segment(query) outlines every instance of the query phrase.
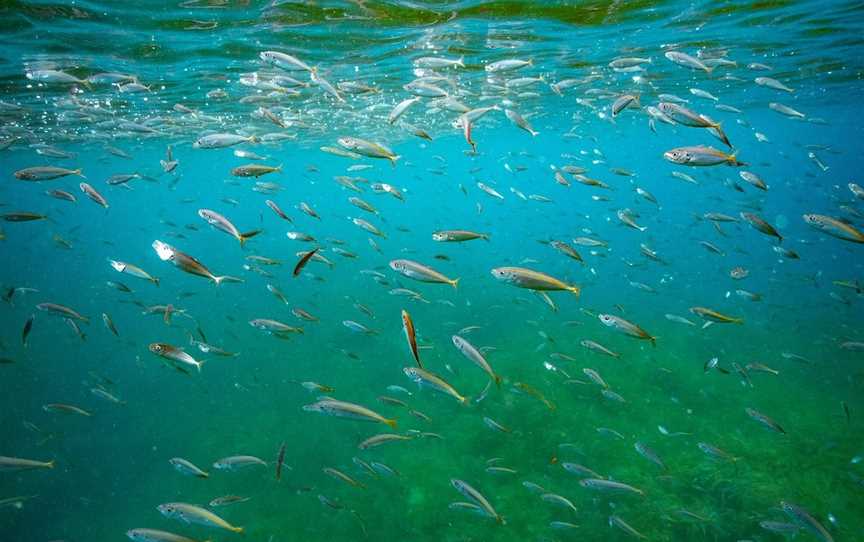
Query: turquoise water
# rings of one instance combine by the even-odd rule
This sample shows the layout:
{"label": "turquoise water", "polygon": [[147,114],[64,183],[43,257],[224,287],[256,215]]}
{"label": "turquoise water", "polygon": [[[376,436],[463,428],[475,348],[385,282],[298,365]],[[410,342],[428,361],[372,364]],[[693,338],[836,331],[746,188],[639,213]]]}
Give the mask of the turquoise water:
{"label": "turquoise water", "polygon": [[[860,183],[863,9],[855,2],[682,3],[678,2],[191,2],[180,3],[8,2],[0,5],[0,173],[0,273],[2,456],[56,462],[53,469],[0,472],[0,499],[35,495],[18,506],[0,505],[0,533],[9,541],[122,541],[131,528],[159,529],[199,540],[504,540],[783,540],[759,522],[781,522],[801,540],[864,540],[862,412],[862,246],[809,226],[801,215],[816,212],[864,229],[864,202],[847,185]],[[704,144],[731,153],[708,129],[652,121],[648,108],[678,96],[689,109],[719,122],[743,166],[688,167],[664,159],[665,151]],[[472,123],[473,153],[453,112],[436,97],[422,97],[391,125],[387,115],[411,94],[402,86],[422,76],[469,109],[495,106],[516,111],[539,133],[534,137],[494,109]],[[156,507],[173,501],[203,506],[225,494],[250,500],[212,510],[245,534],[165,518]],[[466,404],[408,380],[402,369],[416,365],[402,329],[401,311],[413,318],[422,364],[468,398]],[[490,271],[505,265],[537,270],[582,290],[547,292],[555,308],[534,292],[496,279]],[[397,429],[303,410],[321,395],[362,405],[398,422]],[[197,259],[215,274],[243,279],[218,285],[161,260],[151,245],[158,239]],[[396,161],[323,152],[345,135],[383,144],[401,157]],[[580,463],[604,478],[636,486],[644,495],[609,493],[585,488],[563,463]],[[395,258],[417,261],[459,281],[458,287],[414,281],[388,267]],[[463,480],[484,495],[504,521],[447,506],[471,500],[452,487],[451,479]],[[503,379],[500,389],[453,346],[451,336],[461,331]],[[338,89],[339,99],[306,70],[283,71],[258,58],[264,50],[292,54]],[[220,212],[243,232],[262,229],[244,245],[198,217],[199,208]],[[81,169],[83,174],[36,182],[17,179],[14,173],[37,165]],[[151,353],[150,343],[168,343],[205,362],[200,372]],[[193,148],[194,141],[213,132],[254,136],[258,140],[220,149]],[[624,318],[656,338],[656,347],[603,325],[600,313]],[[78,335],[62,318],[36,307],[44,302],[66,306],[89,318]],[[488,240],[436,243],[432,233],[453,228],[488,234]],[[279,338],[248,325],[263,317],[303,329]],[[235,471],[217,470],[214,461],[241,454],[267,462]],[[113,270],[108,259],[132,263],[160,280],[159,285]],[[283,167],[257,179],[232,175],[232,168],[253,163]],[[706,324],[690,307],[707,307],[744,322]],[[183,475],[168,462],[179,456],[210,473],[206,479]],[[741,219],[753,212],[780,231],[782,244]],[[359,442],[387,431],[413,437],[361,450]],[[531,60],[524,68],[490,74],[485,66],[504,59]],[[666,58],[672,50],[717,67],[690,69]],[[291,272],[303,253],[317,247],[330,264],[312,259],[295,278]],[[526,480],[571,501],[575,511],[525,488]],[[824,531],[782,511],[781,500],[806,510]],[[422,69],[422,57],[462,59],[464,66]],[[606,397],[583,370],[592,368],[624,402]],[[747,415],[748,407],[768,416],[786,432],[772,431]],[[238,355],[205,354],[190,343],[190,336]],[[399,475],[369,474],[354,458],[393,468]],[[610,188],[585,185],[565,169],[578,167]],[[177,310],[168,323],[144,308],[170,304]],[[86,181],[108,201],[105,209],[80,192]],[[552,247],[556,239],[579,251],[583,264]],[[665,469],[636,452],[636,442],[654,450]],[[624,94],[639,98],[613,117],[612,106]],[[738,172],[753,172],[768,185],[765,191],[745,181]],[[635,70],[614,70],[610,61],[636,57]],[[169,146],[179,165],[167,173],[160,164]],[[82,408],[90,417],[43,407],[57,403]],[[710,443],[730,456],[712,459],[697,444]],[[373,183],[390,183],[402,198],[374,192]],[[620,355],[616,359],[587,349],[589,339]],[[387,237],[375,236],[351,222],[362,217]],[[133,75],[116,86],[103,81],[105,72]],[[23,210],[45,217],[32,222],[8,221]],[[338,469],[364,488],[327,475],[324,468]],[[45,195],[56,188],[75,195],[75,203]],[[606,247],[575,245],[577,237],[601,239]],[[643,231],[626,226],[617,215],[623,208]],[[270,198],[291,218],[290,224],[265,205]],[[374,215],[351,204],[351,196],[375,206]],[[275,480],[277,455],[286,444],[281,479]],[[349,81],[375,87],[370,93],[353,93]],[[135,173],[126,184],[108,185],[107,178]],[[315,242],[290,240],[287,232],[309,233]],[[291,312],[299,307],[319,319],[306,322]],[[300,382],[316,382],[334,389],[307,391]],[[369,334],[350,330],[345,319],[365,325]],[[765,76],[793,92],[754,82]],[[639,534],[609,524],[616,515]],[[506,434],[488,427],[485,416],[508,428]],[[705,213],[723,213],[735,222],[706,219]],[[431,141],[414,136],[410,125],[429,132]],[[782,114],[770,103],[783,104],[801,115]],[[264,160],[237,157],[235,150],[254,152]],[[355,192],[335,179],[354,176]],[[499,192],[503,200],[482,192],[479,182]],[[35,315],[25,345],[21,329]],[[118,335],[102,323],[108,314]]]}

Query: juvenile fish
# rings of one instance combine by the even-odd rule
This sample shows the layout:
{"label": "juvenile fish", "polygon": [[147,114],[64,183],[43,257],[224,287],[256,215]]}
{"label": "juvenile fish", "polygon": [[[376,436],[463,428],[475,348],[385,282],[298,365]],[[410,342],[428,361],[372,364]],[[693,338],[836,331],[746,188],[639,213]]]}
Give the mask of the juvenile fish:
{"label": "juvenile fish", "polygon": [[454,398],[463,405],[468,403],[469,399],[461,394],[451,385],[438,375],[417,367],[405,367],[403,370],[407,377],[419,385],[423,385],[450,396]]}
{"label": "juvenile fish", "polygon": [[330,399],[322,399],[315,403],[303,406],[302,409],[308,412],[316,412],[331,416],[381,423],[385,424],[395,429],[397,424],[396,420],[385,418],[379,414],[363,406],[352,403]]}

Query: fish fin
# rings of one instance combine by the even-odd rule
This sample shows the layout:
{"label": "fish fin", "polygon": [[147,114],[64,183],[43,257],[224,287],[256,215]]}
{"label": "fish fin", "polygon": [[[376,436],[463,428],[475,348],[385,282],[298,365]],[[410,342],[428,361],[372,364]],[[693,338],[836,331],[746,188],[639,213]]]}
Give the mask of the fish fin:
{"label": "fish fin", "polygon": [[388,157],[388,161],[389,159],[392,167],[395,168],[396,164],[396,162],[402,158],[401,155],[393,155],[392,157]]}
{"label": "fish fin", "polygon": [[743,318],[738,318],[733,320],[733,322],[737,324],[742,324],[742,326],[744,322]]}
{"label": "fish fin", "polygon": [[244,528],[242,527],[231,527],[230,530],[241,535],[244,534]]}
{"label": "fish fin", "polygon": [[397,427],[397,421],[394,419],[384,419],[384,423],[388,425],[390,427],[394,429]]}
{"label": "fish fin", "polygon": [[253,135],[249,137],[248,142],[251,143],[258,143],[260,142],[260,138],[257,136]]}
{"label": "fish fin", "polygon": [[196,366],[198,372],[200,373],[204,364],[207,361],[205,360],[199,360]]}
{"label": "fish fin", "polygon": [[213,279],[217,286],[224,282],[228,282],[241,283],[245,281],[240,278],[235,277],[225,275],[227,276],[214,276]]}
{"label": "fish fin", "polygon": [[481,239],[482,239],[488,242],[490,241],[490,234],[481,234]]}
{"label": "fish fin", "polygon": [[274,172],[282,172],[283,170],[283,164],[280,164],[274,168]]}
{"label": "fish fin", "polygon": [[464,56],[461,56],[457,59],[456,64],[457,65],[464,68],[465,67],[464,60]]}
{"label": "fish fin", "polygon": [[654,336],[649,336],[648,340],[651,342],[652,346],[656,348],[656,341],[658,337]]}
{"label": "fish fin", "polygon": [[449,282],[454,289],[458,289],[458,283],[460,279],[461,278],[456,278]]}
{"label": "fish fin", "polygon": [[580,296],[581,291],[579,287],[577,286],[570,286],[566,288],[566,290],[571,292],[578,297]]}
{"label": "fish fin", "polygon": [[51,459],[53,460],[48,461],[46,465],[48,469],[53,469],[55,466],[55,460]]}
{"label": "fish fin", "polygon": [[153,276],[152,281],[155,285],[155,286],[159,287],[160,281],[160,279]]}
{"label": "fish fin", "polygon": [[502,381],[503,381],[502,377],[499,375],[495,374],[493,378],[496,385],[496,387],[500,389]]}
{"label": "fish fin", "polygon": [[257,229],[244,233],[239,234],[239,240],[241,247],[244,246],[247,241],[253,237],[257,236],[259,234],[264,230],[261,229]]}
{"label": "fish fin", "polygon": [[79,169],[73,170],[73,174],[78,176],[84,179],[86,179],[87,178],[83,175],[82,170],[81,168],[77,168]]}

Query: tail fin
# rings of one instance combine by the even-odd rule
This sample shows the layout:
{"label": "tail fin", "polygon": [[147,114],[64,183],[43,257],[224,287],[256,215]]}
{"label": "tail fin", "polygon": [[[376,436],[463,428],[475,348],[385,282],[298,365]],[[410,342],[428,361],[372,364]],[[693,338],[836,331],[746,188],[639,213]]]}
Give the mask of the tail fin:
{"label": "tail fin", "polygon": [[397,421],[394,419],[384,419],[384,423],[388,425],[390,427],[394,429],[397,427]]}
{"label": "tail fin", "polygon": [[264,229],[257,229],[248,232],[239,234],[239,240],[241,247],[251,238],[261,233]]}
{"label": "tail fin", "polygon": [[196,367],[198,372],[200,373],[204,364],[207,361],[205,360],[201,360],[197,362]]}
{"label": "tail fin", "polygon": [[502,381],[503,381],[502,377],[499,375],[495,374],[493,378],[496,385],[499,389],[500,389]]}
{"label": "tail fin", "polygon": [[79,169],[73,170],[73,174],[78,176],[84,179],[86,179],[86,177],[83,173],[81,168],[77,168]]}
{"label": "tail fin", "polygon": [[152,280],[153,283],[158,287],[160,283],[160,279],[155,277],[153,277]]}
{"label": "tail fin", "polygon": [[397,161],[401,159],[402,155],[395,155],[388,157],[389,161],[390,159],[391,165],[394,169]]}
{"label": "tail fin", "polygon": [[450,281],[449,282],[449,283],[453,288],[458,290],[458,283],[460,280],[460,278],[457,278]]}
{"label": "tail fin", "polygon": [[55,468],[55,460],[52,459],[46,463],[46,468],[51,469]]}
{"label": "tail fin", "polygon": [[568,289],[566,290],[571,292],[578,297],[580,296],[581,291],[579,287],[577,286],[572,286],[565,288]]}

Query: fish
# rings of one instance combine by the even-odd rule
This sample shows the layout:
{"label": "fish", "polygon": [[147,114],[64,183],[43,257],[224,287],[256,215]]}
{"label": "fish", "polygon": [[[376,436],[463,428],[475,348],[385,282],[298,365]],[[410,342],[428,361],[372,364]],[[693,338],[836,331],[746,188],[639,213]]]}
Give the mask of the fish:
{"label": "fish", "polygon": [[213,499],[207,504],[211,507],[218,507],[247,502],[252,498],[235,495],[225,495]]}
{"label": "fish", "polygon": [[236,456],[231,456],[219,459],[213,463],[213,467],[218,470],[233,471],[254,466],[267,466],[267,462],[257,457],[248,455],[240,455]]}
{"label": "fish", "polygon": [[91,417],[92,413],[81,408],[73,405],[58,403],[51,403],[43,405],[42,409],[47,412],[53,412],[78,415],[86,417]]}
{"label": "fish", "polygon": [[314,403],[302,406],[302,409],[307,412],[316,412],[330,416],[347,418],[386,424],[392,428],[396,428],[397,420],[385,418],[379,414],[363,406],[348,402],[340,401],[333,399],[322,399]]}
{"label": "fish", "polygon": [[136,528],[125,532],[128,538],[136,542],[197,542],[196,540],[180,535],[160,530],[141,528]]}
{"label": "fish", "polygon": [[180,348],[171,345],[166,343],[151,343],[148,348],[154,354],[175,363],[195,367],[200,374],[205,361],[197,360]]}
{"label": "fish", "polygon": [[324,467],[322,471],[335,479],[340,480],[352,486],[366,489],[364,484],[356,480],[344,473],[334,468],[328,467]]}
{"label": "fish", "polygon": [[614,515],[610,515],[608,519],[609,525],[611,527],[616,527],[620,529],[631,536],[638,539],[647,539],[647,537],[639,532],[631,526],[618,516]]}
{"label": "fish", "polygon": [[464,230],[443,230],[432,233],[432,238],[434,241],[441,242],[463,242],[478,239],[482,239],[488,241],[490,237],[489,234],[480,233]]}
{"label": "fish", "polygon": [[571,510],[575,513],[579,512],[578,511],[575,505],[568,499],[560,495],[552,493],[546,493],[541,495],[541,499],[545,502],[556,504],[562,506]]}
{"label": "fish", "polygon": [[237,527],[232,525],[220,517],[206,509],[190,504],[178,502],[159,504],[157,508],[160,513],[167,518],[176,519],[188,524],[193,523],[217,528],[243,534],[244,527]]}
{"label": "fish", "polygon": [[616,358],[620,358],[620,354],[610,350],[597,342],[592,340],[586,339],[580,341],[581,345],[586,348],[593,351]]}
{"label": "fish", "polygon": [[53,303],[46,302],[35,305],[37,309],[44,312],[72,320],[81,321],[85,323],[89,323],[89,318],[81,315],[77,311],[65,306]]}
{"label": "fish", "polygon": [[72,175],[85,178],[80,168],[72,170],[64,168],[51,166],[36,166],[22,169],[14,172],[15,178],[19,180],[38,182],[52,180]]}
{"label": "fish", "polygon": [[752,213],[742,212],[740,214],[741,218],[750,224],[755,229],[766,235],[774,237],[778,239],[778,242],[782,243],[783,239],[782,235],[777,231],[775,227],[757,215]]}
{"label": "fish", "polygon": [[667,59],[678,65],[692,69],[705,71],[705,72],[710,74],[713,70],[713,68],[708,66],[698,59],[686,53],[679,51],[667,51],[664,55]]}
{"label": "fish", "polygon": [[394,434],[386,433],[388,434],[378,434],[370,437],[358,444],[358,448],[364,450],[384,444],[388,442],[413,440],[413,437],[404,435]]}
{"label": "fish", "polygon": [[803,214],[804,222],[813,228],[821,231],[842,240],[858,243],[864,243],[864,233],[851,225],[825,215],[813,214]]}
{"label": "fish", "polygon": [[120,273],[128,274],[134,277],[149,281],[159,287],[159,279],[151,275],[142,269],[132,264],[126,262],[110,259],[109,258],[109,263],[113,269]]}
{"label": "fish", "polygon": [[423,369],[423,365],[420,359],[416,338],[416,333],[414,324],[408,312],[404,308],[401,312],[402,323],[405,336],[412,354],[419,368]]}
{"label": "fish", "polygon": [[222,215],[210,209],[199,209],[197,212],[198,216],[216,229],[227,233],[239,241],[241,248],[251,238],[261,233],[262,229],[254,230],[245,233],[241,233],[232,222]]}
{"label": "fish", "polygon": [[396,163],[402,156],[397,155],[389,148],[381,144],[354,137],[345,136],[338,138],[337,143],[346,150],[368,157],[385,159],[389,160],[394,167]]}
{"label": "fish", "polygon": [[177,267],[190,274],[207,278],[212,281],[218,286],[223,282],[244,282],[239,278],[227,275],[223,276],[216,276],[200,262],[193,257],[159,240],[155,240],[152,244],[152,247],[162,261],[169,261]]}
{"label": "fish", "polygon": [[418,367],[404,367],[403,371],[407,377],[421,386],[426,386],[452,397],[457,400],[460,404],[467,405],[470,399],[462,395],[451,385],[441,377],[435,374]]}
{"label": "fish", "polygon": [[298,261],[294,268],[292,272],[292,277],[297,277],[308,262],[317,254],[320,249],[320,247],[304,253]]}
{"label": "fish", "polygon": [[809,512],[800,506],[787,501],[780,501],[780,508],[795,522],[812,533],[824,542],[833,542],[833,537],[822,524],[817,521]]}
{"label": "fish", "polygon": [[744,410],[748,416],[771,430],[782,434],[786,434],[786,431],[775,421],[766,415],[754,409],[748,407]]}
{"label": "fish", "polygon": [[497,513],[485,496],[465,481],[455,478],[450,480],[451,486],[477,506],[480,507],[487,516],[496,520],[499,524],[503,525],[507,524],[504,518]]}
{"label": "fish", "polygon": [[726,315],[705,307],[694,306],[690,308],[689,311],[709,322],[718,323],[730,323],[743,324],[743,319]]}
{"label": "fish", "polygon": [[300,334],[304,333],[302,328],[291,326],[280,321],[272,319],[260,318],[249,320],[250,326],[283,339],[288,338],[292,334]]}
{"label": "fish", "polygon": [[404,276],[422,282],[450,284],[454,289],[458,287],[459,278],[451,279],[432,268],[411,260],[403,259],[396,259],[389,262],[388,267]]}
{"label": "fish", "polygon": [[628,484],[611,480],[592,478],[587,478],[580,481],[579,483],[582,487],[606,492],[621,493],[632,493],[640,495],[644,495],[644,491]]}
{"label": "fish", "polygon": [[261,164],[247,164],[232,168],[231,173],[233,176],[240,177],[251,177],[258,178],[264,175],[277,172],[282,172],[283,167],[281,164],[277,166],[269,166]]}
{"label": "fish", "polygon": [[25,349],[28,343],[27,342],[28,337],[32,330],[33,324],[36,316],[31,314],[27,319],[23,327],[21,336],[22,338],[22,344]]}
{"label": "fish", "polygon": [[642,456],[654,463],[658,466],[664,471],[668,470],[666,465],[654,451],[645,444],[641,442],[635,442],[634,445],[635,450]]}
{"label": "fish", "polygon": [[107,313],[102,313],[102,319],[105,326],[110,332],[119,337],[119,333],[115,325],[110,317]]}
{"label": "fish", "polygon": [[580,287],[573,285],[567,284],[551,276],[538,271],[520,267],[498,267],[491,270],[492,276],[498,280],[522,288],[540,291],[569,291],[578,297],[581,291]]}
{"label": "fish", "polygon": [[245,136],[236,134],[220,133],[204,135],[197,139],[192,146],[196,149],[211,149],[224,148],[243,143],[257,143],[260,139],[255,136]]}
{"label": "fish", "polygon": [[663,157],[668,161],[678,165],[695,166],[699,167],[721,165],[723,164],[737,167],[749,165],[736,159],[736,153],[731,154],[727,154],[712,147],[698,145],[700,146],[680,147],[664,152]]}
{"label": "fish", "polygon": [[169,463],[180,473],[201,478],[208,478],[209,474],[196,466],[186,459],[176,457],[169,460]]}
{"label": "fish", "polygon": [[53,469],[55,466],[55,461],[51,460],[46,462],[42,461],[4,456],[0,456],[0,472],[14,472],[30,470],[47,469]]}
{"label": "fish", "polygon": [[609,314],[599,314],[598,317],[603,324],[627,335],[635,338],[650,341],[652,345],[656,347],[656,337],[651,335],[637,325],[617,316]]}
{"label": "fish", "polygon": [[469,341],[458,335],[453,335],[451,339],[455,347],[469,360],[480,368],[495,382],[496,386],[500,387],[502,379],[499,375],[495,373],[488,362],[480,351],[472,345]]}
{"label": "fish", "polygon": [[107,209],[109,205],[106,199],[94,188],[86,182],[80,182],[79,185],[80,190],[90,199],[102,207]]}

